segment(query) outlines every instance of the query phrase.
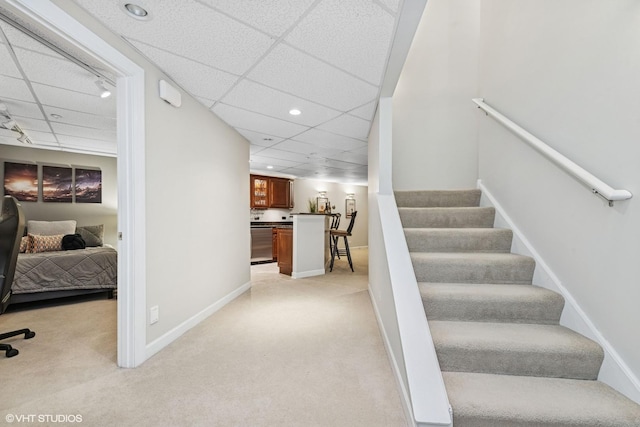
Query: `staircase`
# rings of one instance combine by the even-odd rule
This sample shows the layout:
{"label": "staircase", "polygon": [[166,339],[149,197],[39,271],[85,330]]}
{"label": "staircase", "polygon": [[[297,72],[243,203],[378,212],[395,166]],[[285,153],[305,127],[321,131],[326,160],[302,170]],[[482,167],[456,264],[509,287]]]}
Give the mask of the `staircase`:
{"label": "staircase", "polygon": [[640,406],[596,379],[605,354],[598,344],[560,325],[559,320],[564,304],[563,296],[532,284],[535,263],[532,258],[511,253],[512,230],[493,228],[495,210],[490,207],[479,207],[480,190],[458,191],[402,191],[395,194],[415,272],[453,413],[455,427],[566,426],[640,426]]}

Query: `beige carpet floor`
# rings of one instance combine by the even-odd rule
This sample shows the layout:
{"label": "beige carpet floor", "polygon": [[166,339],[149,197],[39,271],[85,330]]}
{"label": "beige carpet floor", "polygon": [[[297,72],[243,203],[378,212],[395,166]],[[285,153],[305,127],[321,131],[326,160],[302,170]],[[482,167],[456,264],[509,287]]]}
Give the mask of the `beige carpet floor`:
{"label": "beige carpet floor", "polygon": [[[4,424],[7,416],[42,415],[80,415],[85,426],[400,426],[405,424],[398,394],[367,292],[367,249],[357,249],[353,251],[356,272],[352,274],[345,260],[337,261],[333,272],[323,276],[295,280],[278,274],[275,264],[252,266],[252,289],[201,323],[137,369],[121,369],[116,367],[116,301],[96,300],[43,308],[16,311],[0,316],[0,332],[28,326],[37,332],[35,339],[10,341],[20,350],[19,356],[8,359],[0,356],[0,424]],[[51,425],[79,425],[58,422]]]}

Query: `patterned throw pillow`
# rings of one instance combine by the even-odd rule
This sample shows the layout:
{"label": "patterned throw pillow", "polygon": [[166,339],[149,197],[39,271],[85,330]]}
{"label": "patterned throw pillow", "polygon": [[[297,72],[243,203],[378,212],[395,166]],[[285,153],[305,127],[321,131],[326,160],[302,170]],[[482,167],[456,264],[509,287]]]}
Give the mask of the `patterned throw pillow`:
{"label": "patterned throw pillow", "polygon": [[28,237],[29,236],[23,236],[21,239],[21,241],[19,251],[21,253],[25,253],[27,249],[29,240]]}
{"label": "patterned throw pillow", "polygon": [[94,247],[103,246],[104,224],[89,226],[78,226],[76,229],[76,233],[80,234],[85,241],[87,247]]}
{"label": "patterned throw pillow", "polygon": [[54,235],[48,236],[28,234],[28,243],[26,253],[35,253],[53,251],[62,251],[62,239],[64,235]]}

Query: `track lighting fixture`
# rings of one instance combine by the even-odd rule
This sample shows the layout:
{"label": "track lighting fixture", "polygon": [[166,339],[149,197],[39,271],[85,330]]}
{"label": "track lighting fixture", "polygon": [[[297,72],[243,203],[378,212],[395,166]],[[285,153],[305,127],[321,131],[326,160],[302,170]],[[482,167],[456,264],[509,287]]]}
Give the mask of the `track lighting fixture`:
{"label": "track lighting fixture", "polygon": [[104,81],[100,80],[97,80],[95,83],[98,88],[100,91],[100,97],[102,98],[106,98],[110,96],[111,95],[111,91],[107,89],[105,85],[104,86]]}
{"label": "track lighting fixture", "polygon": [[2,123],[2,127],[9,130],[13,130],[16,126],[17,125],[16,121],[10,118],[8,118],[10,119]]}
{"label": "track lighting fixture", "polygon": [[15,132],[19,133],[18,141],[22,143],[32,144],[32,142],[28,136],[11,116],[8,111],[6,104],[0,102],[0,119],[3,119],[0,122],[0,126],[5,129]]}

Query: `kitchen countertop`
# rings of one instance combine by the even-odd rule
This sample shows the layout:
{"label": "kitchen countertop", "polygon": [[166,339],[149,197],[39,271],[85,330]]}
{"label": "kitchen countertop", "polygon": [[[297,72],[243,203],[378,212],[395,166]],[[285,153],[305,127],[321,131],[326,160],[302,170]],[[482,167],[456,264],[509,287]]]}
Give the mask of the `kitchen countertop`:
{"label": "kitchen countertop", "polygon": [[273,222],[265,221],[251,221],[250,223],[250,227],[253,228],[291,228],[293,225],[293,221],[277,221]]}

